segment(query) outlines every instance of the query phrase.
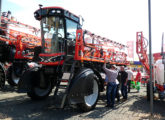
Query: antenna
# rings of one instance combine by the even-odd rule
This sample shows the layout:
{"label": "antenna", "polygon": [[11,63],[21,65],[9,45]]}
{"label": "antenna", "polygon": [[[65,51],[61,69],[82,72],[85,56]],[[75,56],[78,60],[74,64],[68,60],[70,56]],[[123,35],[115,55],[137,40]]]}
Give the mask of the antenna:
{"label": "antenna", "polygon": [[80,25],[83,26],[84,18],[80,15],[79,14],[80,21]]}

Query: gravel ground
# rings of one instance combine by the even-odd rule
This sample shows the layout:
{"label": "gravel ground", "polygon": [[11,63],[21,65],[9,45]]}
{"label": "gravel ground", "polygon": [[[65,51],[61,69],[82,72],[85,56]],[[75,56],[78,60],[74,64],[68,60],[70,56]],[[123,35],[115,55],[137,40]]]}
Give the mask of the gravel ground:
{"label": "gravel ground", "polygon": [[154,103],[154,116],[150,118],[150,103],[146,101],[145,91],[147,90],[143,86],[139,94],[135,89],[131,89],[131,93],[129,93],[128,100],[124,102],[116,103],[115,107],[114,109],[106,108],[105,105],[106,105],[105,92],[100,94],[100,98],[97,105],[95,109],[89,112],[83,113],[79,110],[77,108],[73,108],[67,107],[64,109],[57,109],[55,106],[55,101],[53,95],[51,95],[48,99],[41,101],[32,101],[28,98],[26,94],[19,94],[13,91],[17,90],[8,86],[7,86],[5,90],[4,91],[0,91],[0,120],[4,120],[2,119],[9,120],[57,120],[55,119],[61,120],[59,119],[80,120],[100,119],[109,120],[147,120],[151,119],[156,120],[158,119],[165,120],[165,101],[155,100]]}

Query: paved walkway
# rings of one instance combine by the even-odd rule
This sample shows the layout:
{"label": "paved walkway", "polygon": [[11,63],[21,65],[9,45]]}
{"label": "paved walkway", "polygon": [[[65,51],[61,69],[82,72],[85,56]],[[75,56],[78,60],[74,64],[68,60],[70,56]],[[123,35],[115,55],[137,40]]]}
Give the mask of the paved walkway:
{"label": "paved walkway", "polygon": [[12,92],[12,89],[4,92],[0,92],[0,119],[13,120],[54,120],[58,119],[81,120],[99,119],[108,120],[147,120],[151,119],[156,120],[158,119],[165,120],[165,101],[160,101],[158,100],[154,101],[154,117],[152,118],[148,117],[150,116],[150,104],[146,99],[146,90],[143,86],[139,94],[134,88],[129,95],[128,100],[124,102],[118,103],[116,105],[114,109],[107,108],[105,107],[106,103],[105,97],[105,93],[102,93],[95,109],[89,112],[83,113],[81,112],[77,109],[70,108],[60,109],[55,109],[54,104],[54,98],[51,96],[47,99],[43,101],[32,101],[28,98],[26,94],[18,94],[14,92]]}

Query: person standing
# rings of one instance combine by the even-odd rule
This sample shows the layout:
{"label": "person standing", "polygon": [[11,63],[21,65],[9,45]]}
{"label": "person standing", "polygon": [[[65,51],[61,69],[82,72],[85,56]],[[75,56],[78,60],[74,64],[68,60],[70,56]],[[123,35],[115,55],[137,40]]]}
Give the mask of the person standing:
{"label": "person standing", "polygon": [[114,65],[112,65],[110,69],[106,68],[106,61],[107,63],[106,59],[103,66],[103,69],[105,72],[108,79],[107,84],[107,88],[106,92],[107,98],[107,103],[106,107],[110,107],[113,108],[114,106],[116,93],[116,89],[117,85],[116,84],[116,80],[118,73],[116,69],[116,66]]}
{"label": "person standing", "polygon": [[125,71],[124,66],[121,66],[120,71],[118,75],[119,80],[121,84],[121,91],[123,98],[123,100],[127,100],[127,85],[128,77],[128,73]]}
{"label": "person standing", "polygon": [[140,89],[140,87],[141,83],[140,85],[142,77],[141,74],[140,69],[137,69],[137,74],[135,79],[136,83],[136,88],[139,93]]}
{"label": "person standing", "polygon": [[133,72],[130,68],[129,66],[127,71],[126,71],[128,74],[128,81],[127,83],[128,91],[127,91],[129,94],[131,86],[131,81],[133,81]]}

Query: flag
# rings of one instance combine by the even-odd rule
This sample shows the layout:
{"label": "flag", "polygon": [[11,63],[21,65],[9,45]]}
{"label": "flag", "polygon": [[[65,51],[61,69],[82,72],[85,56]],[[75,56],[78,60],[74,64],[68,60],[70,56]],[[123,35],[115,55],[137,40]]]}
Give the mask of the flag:
{"label": "flag", "polygon": [[128,50],[128,54],[127,54],[129,58],[133,58],[134,56],[134,41],[127,41]]}

